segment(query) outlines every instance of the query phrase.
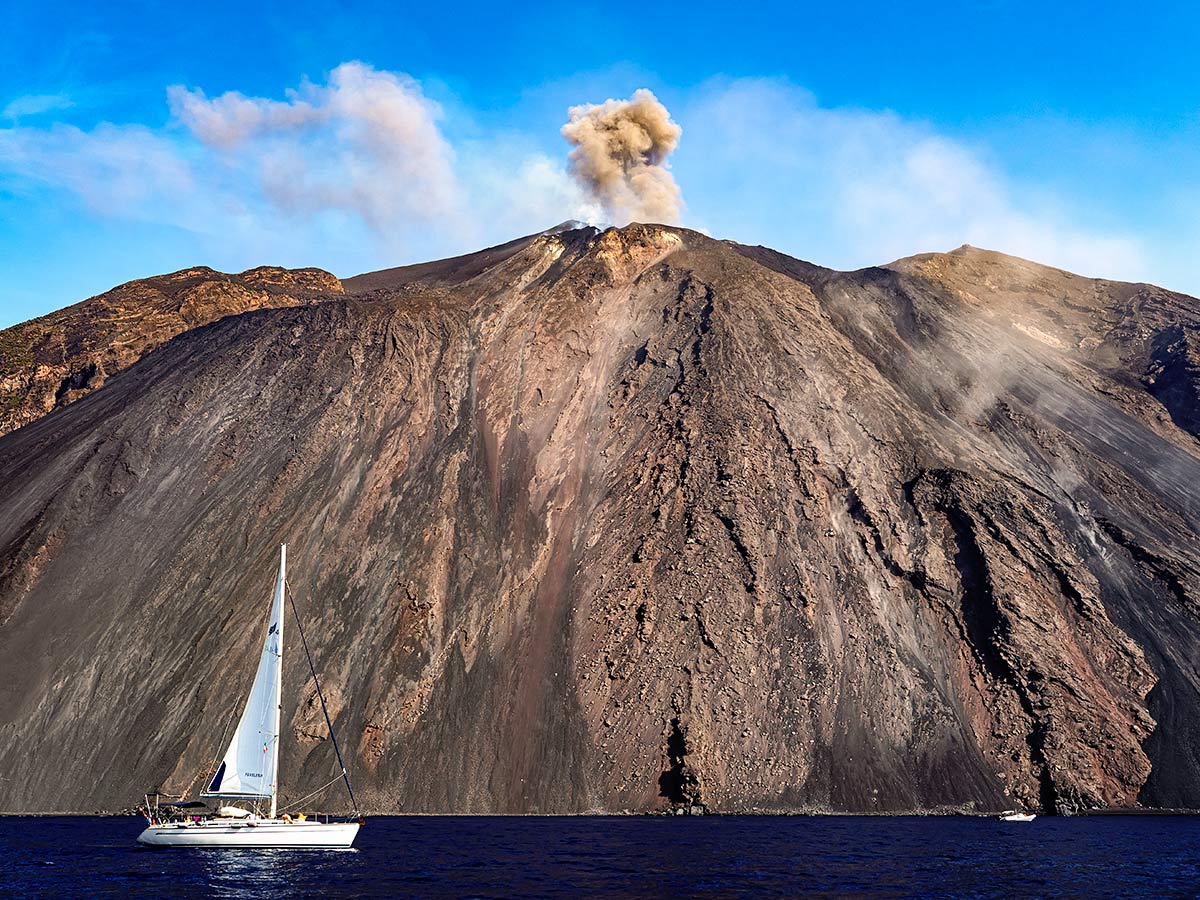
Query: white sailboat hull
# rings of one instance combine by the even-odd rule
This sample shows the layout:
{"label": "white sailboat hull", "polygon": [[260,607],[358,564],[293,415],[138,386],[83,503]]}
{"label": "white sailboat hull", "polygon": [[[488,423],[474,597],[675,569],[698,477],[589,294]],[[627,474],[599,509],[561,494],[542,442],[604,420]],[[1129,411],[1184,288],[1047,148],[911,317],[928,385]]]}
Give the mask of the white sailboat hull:
{"label": "white sailboat hull", "polygon": [[325,823],[310,821],[259,820],[253,823],[244,821],[233,822],[208,820],[199,822],[171,823],[147,827],[138,838],[139,843],[153,847],[335,849],[351,847],[360,827],[358,822]]}

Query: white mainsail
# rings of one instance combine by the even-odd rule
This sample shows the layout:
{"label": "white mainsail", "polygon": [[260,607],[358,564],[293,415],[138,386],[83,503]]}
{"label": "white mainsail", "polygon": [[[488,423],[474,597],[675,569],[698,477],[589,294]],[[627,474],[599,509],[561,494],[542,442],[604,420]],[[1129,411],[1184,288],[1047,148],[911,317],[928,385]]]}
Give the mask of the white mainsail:
{"label": "white mainsail", "polygon": [[285,587],[286,545],[282,545],[279,570],[268,627],[256,675],[240,721],[222,761],[203,796],[235,798],[270,798],[272,818],[276,807],[281,692],[283,609]]}

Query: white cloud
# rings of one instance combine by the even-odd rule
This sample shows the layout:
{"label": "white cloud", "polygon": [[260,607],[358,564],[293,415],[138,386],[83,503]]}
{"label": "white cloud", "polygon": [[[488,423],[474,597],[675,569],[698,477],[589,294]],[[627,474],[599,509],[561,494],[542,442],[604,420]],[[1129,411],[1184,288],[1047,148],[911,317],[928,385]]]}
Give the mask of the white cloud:
{"label": "white cloud", "polygon": [[682,114],[689,136],[676,156],[676,172],[683,183],[712,185],[713,193],[691,192],[689,202],[697,221],[738,240],[761,240],[781,250],[825,264],[848,268],[870,265],[921,252],[950,249],[967,242],[1089,274],[1134,279],[1145,272],[1144,251],[1137,238],[1081,225],[1050,194],[1027,185],[1014,186],[974,148],[940,134],[926,124],[906,120],[890,112],[820,106],[809,92],[775,80],[741,80],[708,85]]}
{"label": "white cloud", "polygon": [[596,224],[604,219],[602,210],[569,175],[561,160],[554,160],[518,137],[498,134],[485,140],[465,142],[460,149],[463,189],[472,200],[476,228],[507,235],[507,239],[549,227],[569,218]]}
{"label": "white cloud", "polygon": [[51,94],[27,95],[16,97],[8,103],[0,113],[0,118],[11,119],[40,115],[48,112],[66,109],[73,107],[74,103],[68,95],[61,93]]}
{"label": "white cloud", "polygon": [[280,100],[229,93],[209,99],[202,90],[176,86],[167,89],[172,119],[165,129],[103,123],[88,131],[70,126],[0,128],[0,174],[8,181],[68,190],[98,214],[187,229],[206,238],[213,259],[229,268],[283,258],[331,267],[345,275],[364,265],[380,266],[467,251],[587,214],[587,204],[566,173],[565,166],[504,135],[466,144],[461,158],[441,131],[442,111],[412,78],[350,61],[335,68],[324,84],[304,83]]}

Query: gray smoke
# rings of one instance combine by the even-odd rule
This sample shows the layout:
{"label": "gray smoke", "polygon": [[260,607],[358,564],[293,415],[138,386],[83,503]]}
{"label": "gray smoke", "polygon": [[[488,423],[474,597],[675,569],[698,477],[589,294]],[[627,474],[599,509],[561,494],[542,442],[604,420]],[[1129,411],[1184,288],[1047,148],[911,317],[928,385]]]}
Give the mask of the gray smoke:
{"label": "gray smoke", "polygon": [[667,158],[677,145],[682,132],[680,126],[671,120],[669,112],[648,89],[638,89],[629,100],[610,99],[601,104],[571,107],[561,133],[574,147],[569,156],[572,175],[602,206],[614,223],[625,224],[630,221],[673,223],[678,221],[682,205],[681,192],[670,171]]}
{"label": "gray smoke", "polygon": [[361,62],[347,62],[333,69],[325,86],[306,82],[284,102],[230,92],[209,99],[202,91],[175,86],[167,92],[174,115],[199,141],[221,153],[226,163],[254,175],[267,199],[282,210],[309,212],[338,209],[358,215],[379,232],[394,230],[400,223],[454,219],[463,204],[453,164],[454,152],[439,129],[440,108],[425,96],[419,84],[409,76],[377,70]]}

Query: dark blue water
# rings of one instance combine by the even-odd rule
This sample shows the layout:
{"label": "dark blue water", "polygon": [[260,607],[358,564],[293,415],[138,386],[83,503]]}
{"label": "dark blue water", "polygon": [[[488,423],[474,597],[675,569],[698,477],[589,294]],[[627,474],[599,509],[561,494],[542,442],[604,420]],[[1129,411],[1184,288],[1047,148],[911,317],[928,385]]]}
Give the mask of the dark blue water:
{"label": "dark blue water", "polygon": [[289,851],[151,850],[135,846],[140,818],[0,818],[0,897],[240,898],[355,897],[386,898],[662,898],[837,897],[841,898],[1200,897],[1200,817],[1045,818],[1026,825],[971,818],[754,817],[660,818],[656,817],[516,818],[401,817],[369,819],[351,852]]}

